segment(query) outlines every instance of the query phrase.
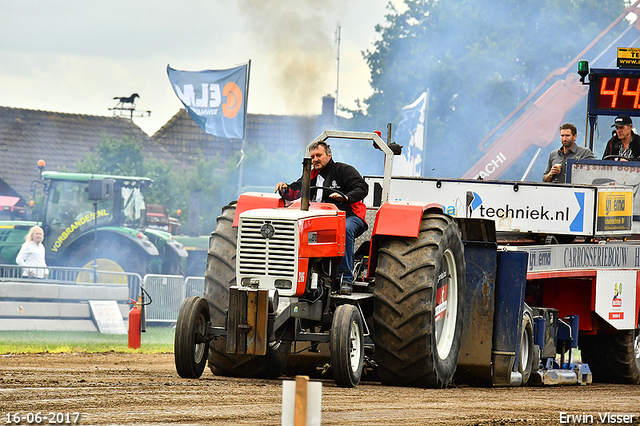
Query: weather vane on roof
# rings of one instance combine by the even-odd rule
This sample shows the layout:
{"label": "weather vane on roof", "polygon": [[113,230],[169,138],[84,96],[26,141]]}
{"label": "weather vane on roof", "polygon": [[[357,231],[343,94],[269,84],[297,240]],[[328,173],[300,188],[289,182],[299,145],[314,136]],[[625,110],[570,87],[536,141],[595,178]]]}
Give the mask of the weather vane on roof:
{"label": "weather vane on roof", "polygon": [[135,99],[141,97],[136,93],[135,93],[128,97],[114,97],[113,99],[119,101],[115,107],[108,109],[114,111],[114,116],[125,116],[129,115],[130,119],[133,119],[135,113],[137,118],[138,117],[150,116],[151,111],[140,112],[136,113]]}

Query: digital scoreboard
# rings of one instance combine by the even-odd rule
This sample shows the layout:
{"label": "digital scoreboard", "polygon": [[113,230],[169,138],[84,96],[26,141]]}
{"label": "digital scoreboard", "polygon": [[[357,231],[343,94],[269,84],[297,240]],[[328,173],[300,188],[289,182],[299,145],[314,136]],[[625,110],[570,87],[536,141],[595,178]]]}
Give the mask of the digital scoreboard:
{"label": "digital scoreboard", "polygon": [[640,115],[640,69],[591,69],[589,76],[589,115],[611,115],[616,116],[620,114],[626,114],[632,116],[636,116]]}

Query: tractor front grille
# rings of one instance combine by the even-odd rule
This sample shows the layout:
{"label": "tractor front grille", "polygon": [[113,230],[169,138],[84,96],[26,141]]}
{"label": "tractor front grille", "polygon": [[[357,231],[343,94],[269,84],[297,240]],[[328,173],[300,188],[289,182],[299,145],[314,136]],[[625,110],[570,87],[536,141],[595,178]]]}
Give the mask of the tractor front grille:
{"label": "tractor front grille", "polygon": [[295,282],[295,271],[297,258],[296,247],[297,221],[270,220],[264,219],[241,218],[238,241],[238,270],[240,275],[270,276],[289,277]]}

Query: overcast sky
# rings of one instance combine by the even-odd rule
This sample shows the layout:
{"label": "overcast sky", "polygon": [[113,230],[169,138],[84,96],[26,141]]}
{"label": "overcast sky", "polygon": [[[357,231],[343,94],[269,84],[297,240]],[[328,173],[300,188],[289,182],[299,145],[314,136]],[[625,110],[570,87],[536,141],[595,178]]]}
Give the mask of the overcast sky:
{"label": "overcast sky", "polygon": [[152,111],[149,117],[133,119],[135,123],[151,136],[182,107],[168,81],[165,67],[193,71],[230,68],[251,61],[248,113],[281,114],[320,114],[322,97],[336,92],[336,25],[341,24],[339,104],[355,108],[355,100],[370,96],[369,73],[361,52],[373,48],[373,42],[380,38],[374,27],[384,22],[388,0],[225,0],[146,1],[126,0],[95,1],[81,0],[40,0],[16,1],[0,0],[0,106],[95,115],[110,115],[117,102],[112,98],[140,94],[136,104],[138,111]]}

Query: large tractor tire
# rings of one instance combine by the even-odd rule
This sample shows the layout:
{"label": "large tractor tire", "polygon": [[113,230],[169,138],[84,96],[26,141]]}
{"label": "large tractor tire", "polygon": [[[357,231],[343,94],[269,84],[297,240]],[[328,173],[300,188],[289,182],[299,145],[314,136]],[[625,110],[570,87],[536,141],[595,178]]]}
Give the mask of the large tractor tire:
{"label": "large tractor tire", "polygon": [[427,212],[423,215],[418,238],[384,237],[379,246],[374,295],[373,332],[379,377],[383,384],[435,388],[446,387],[451,381],[456,370],[463,325],[463,300],[465,296],[465,263],[460,231],[455,220],[443,214]]}
{"label": "large tractor tire", "polygon": [[594,382],[607,383],[640,384],[640,335],[638,330],[623,330],[614,334],[580,335],[579,340],[579,347],[581,351],[582,361],[588,363],[593,375]]}
{"label": "large tractor tire", "polygon": [[[208,302],[212,326],[225,326],[225,313],[228,308],[229,288],[236,284],[236,261],[237,229],[232,226],[236,209],[235,202],[224,207],[221,214],[217,219],[216,228],[212,233],[208,252],[207,265],[205,273],[204,297]],[[213,374],[222,376],[266,378],[276,378],[282,374],[290,352],[290,343],[282,343],[274,350],[268,350],[267,354],[262,356],[230,354],[226,353],[226,339],[221,337],[211,342],[209,353],[209,366]]]}
{"label": "large tractor tire", "polygon": [[174,358],[176,369],[180,377],[185,378],[199,378],[202,374],[206,365],[209,347],[209,342],[206,341],[207,328],[207,324],[209,317],[208,305],[206,300],[195,295],[184,300],[181,306],[176,325],[174,344]]}
{"label": "large tractor tire", "polygon": [[[150,263],[150,256],[141,249],[137,247],[125,240],[119,240],[113,236],[106,238],[102,234],[98,240],[99,245],[98,256],[98,270],[103,270],[116,272],[121,271],[134,273],[138,273],[141,277],[151,272]],[[64,266],[93,269],[93,264],[95,260],[95,248],[93,239],[82,239],[74,243],[64,254],[65,259]]]}

